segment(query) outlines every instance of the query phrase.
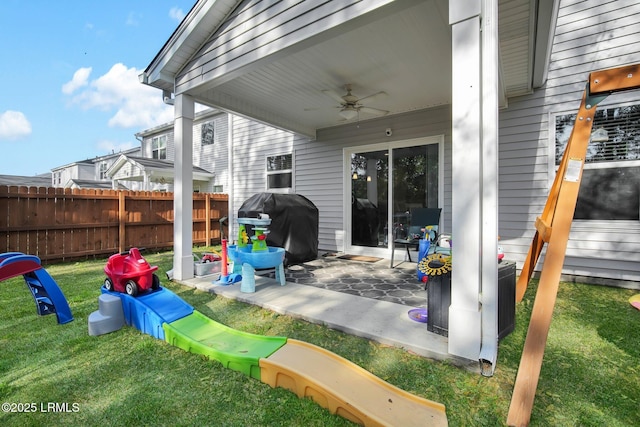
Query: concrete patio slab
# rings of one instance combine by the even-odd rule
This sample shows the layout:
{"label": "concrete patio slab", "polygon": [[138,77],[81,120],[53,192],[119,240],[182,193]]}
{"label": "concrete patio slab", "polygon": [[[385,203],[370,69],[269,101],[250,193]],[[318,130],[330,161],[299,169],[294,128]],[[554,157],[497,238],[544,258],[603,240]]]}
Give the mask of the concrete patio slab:
{"label": "concrete patio slab", "polygon": [[445,360],[462,367],[479,372],[478,363],[450,355],[447,351],[448,341],[446,337],[429,332],[426,324],[414,321],[409,318],[408,311],[413,307],[384,301],[288,282],[283,287],[272,278],[256,276],[256,291],[252,293],[241,292],[239,283],[228,285],[213,284],[217,276],[210,276],[181,281],[182,284],[228,298],[254,305],[276,312],[358,336],[387,345],[398,347],[421,356],[439,360]]}

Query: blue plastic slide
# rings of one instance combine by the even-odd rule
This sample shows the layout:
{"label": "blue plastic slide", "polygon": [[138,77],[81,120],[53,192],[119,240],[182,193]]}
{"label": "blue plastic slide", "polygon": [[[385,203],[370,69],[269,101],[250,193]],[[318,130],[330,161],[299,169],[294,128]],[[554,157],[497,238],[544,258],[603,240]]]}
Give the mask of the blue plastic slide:
{"label": "blue plastic slide", "polygon": [[41,265],[40,259],[36,256],[15,252],[6,253],[0,254],[0,282],[19,275],[22,275],[34,298],[36,305],[38,315],[56,314],[58,323],[63,324],[70,322],[73,318],[67,300],[56,282]]}

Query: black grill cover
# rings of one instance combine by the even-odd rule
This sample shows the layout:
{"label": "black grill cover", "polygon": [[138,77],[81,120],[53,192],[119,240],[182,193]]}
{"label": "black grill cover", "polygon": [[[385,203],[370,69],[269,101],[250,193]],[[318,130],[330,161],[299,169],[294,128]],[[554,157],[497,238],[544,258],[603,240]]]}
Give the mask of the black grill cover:
{"label": "black grill cover", "polygon": [[[281,247],[286,250],[285,265],[306,262],[316,259],[318,255],[318,227],[319,215],[318,210],[314,204],[304,196],[296,194],[256,193],[244,202],[238,211],[238,218],[257,218],[260,213],[268,214],[272,221],[269,227],[270,232],[267,236],[268,246]],[[249,235],[253,232],[248,230]]]}

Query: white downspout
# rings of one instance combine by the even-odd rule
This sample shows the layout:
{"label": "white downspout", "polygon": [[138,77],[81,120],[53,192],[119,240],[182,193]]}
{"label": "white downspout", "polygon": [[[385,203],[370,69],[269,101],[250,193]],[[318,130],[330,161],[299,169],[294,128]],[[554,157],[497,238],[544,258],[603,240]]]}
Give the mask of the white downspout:
{"label": "white downspout", "polygon": [[498,270],[497,264],[498,208],[498,136],[499,120],[498,113],[499,91],[498,28],[498,9],[497,2],[490,0],[482,0],[482,36],[481,63],[482,77],[481,81],[482,135],[481,139],[482,149],[482,253],[481,300],[482,334],[479,359],[481,374],[485,376],[492,376],[494,372],[498,353]]}

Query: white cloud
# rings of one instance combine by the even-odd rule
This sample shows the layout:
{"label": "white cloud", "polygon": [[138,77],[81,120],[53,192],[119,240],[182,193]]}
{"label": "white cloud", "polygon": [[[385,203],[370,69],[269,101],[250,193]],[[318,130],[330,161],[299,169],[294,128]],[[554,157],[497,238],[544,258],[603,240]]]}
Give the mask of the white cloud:
{"label": "white cloud", "polygon": [[0,140],[4,139],[11,140],[18,139],[30,135],[32,130],[30,122],[22,112],[16,111],[8,110],[3,113],[0,113]]}
{"label": "white cloud", "polygon": [[117,63],[105,74],[89,82],[88,86],[79,92],[71,99],[71,103],[77,105],[86,110],[97,109],[104,111],[115,111],[108,123],[110,127],[143,129],[159,125],[173,120],[173,108],[163,103],[161,90],[139,83],[138,75],[142,72],[134,67],[128,69],[123,63]]}
{"label": "white cloud", "polygon": [[128,26],[138,26],[139,24],[139,18],[142,16],[138,13],[133,12],[129,12],[127,19],[125,23]]}
{"label": "white cloud", "polygon": [[91,67],[78,69],[74,74],[72,80],[66,83],[62,87],[62,92],[67,95],[71,94],[83,86],[87,86],[89,77],[92,71]]}
{"label": "white cloud", "polygon": [[174,7],[170,9],[169,13],[169,17],[179,22],[180,22],[184,19],[185,15],[185,14],[182,9],[177,7]]}

